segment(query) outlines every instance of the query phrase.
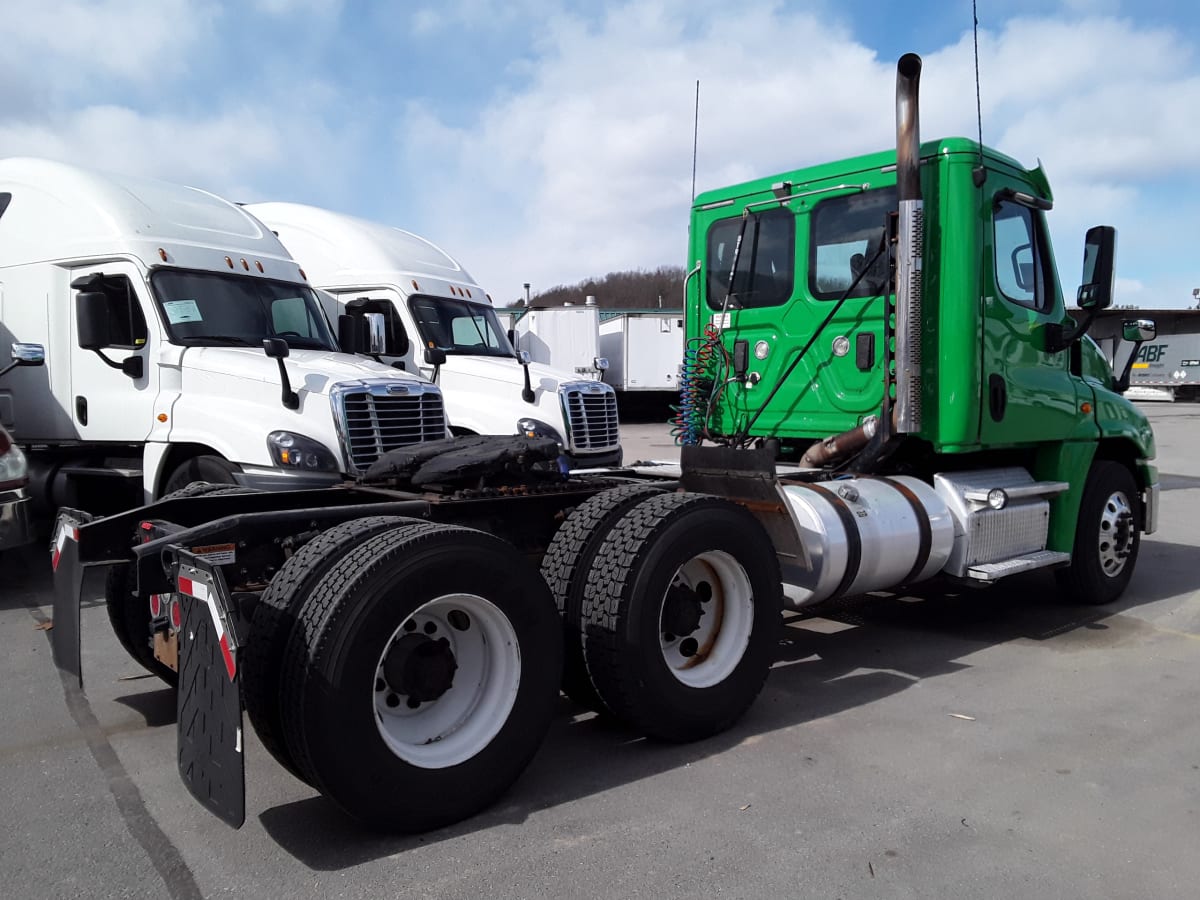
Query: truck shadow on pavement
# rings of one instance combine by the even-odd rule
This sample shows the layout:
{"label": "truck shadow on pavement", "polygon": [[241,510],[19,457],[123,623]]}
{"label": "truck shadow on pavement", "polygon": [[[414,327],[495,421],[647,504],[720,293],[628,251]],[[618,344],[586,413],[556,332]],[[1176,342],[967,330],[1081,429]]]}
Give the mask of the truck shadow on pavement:
{"label": "truck shadow on pavement", "polygon": [[1034,572],[985,591],[951,584],[925,585],[909,594],[881,592],[828,604],[785,617],[777,661],[757,702],[735,729],[692,745],[663,744],[648,740],[563,698],[547,739],[528,771],[496,806],[467,821],[418,837],[383,835],[361,828],[320,796],[284,804],[260,812],[260,824],[281,847],[313,870],[338,870],[505,824],[521,824],[538,812],[654,776],[730,750],[766,734],[841,713],[899,693],[927,678],[950,675],[972,666],[964,657],[1001,643],[1020,642],[1061,652],[1101,651],[1153,633],[1156,627],[1133,613],[1137,607],[1200,590],[1200,572],[1191,563],[1196,547],[1147,539],[1133,583],[1119,602],[1103,607],[1060,604],[1052,575]]}

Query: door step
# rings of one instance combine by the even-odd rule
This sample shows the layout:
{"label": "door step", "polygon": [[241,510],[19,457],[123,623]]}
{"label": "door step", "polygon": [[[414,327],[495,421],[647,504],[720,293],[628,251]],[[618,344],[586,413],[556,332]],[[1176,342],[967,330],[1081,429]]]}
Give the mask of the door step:
{"label": "door step", "polygon": [[1043,550],[996,562],[972,565],[966,572],[968,578],[984,582],[993,582],[1005,577],[1032,570],[1069,564],[1071,557],[1069,553],[1058,551]]}

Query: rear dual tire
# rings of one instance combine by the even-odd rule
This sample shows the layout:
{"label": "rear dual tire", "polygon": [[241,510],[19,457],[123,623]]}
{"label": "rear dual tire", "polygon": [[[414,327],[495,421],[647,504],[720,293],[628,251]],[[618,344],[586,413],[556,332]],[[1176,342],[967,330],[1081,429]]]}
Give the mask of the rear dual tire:
{"label": "rear dual tire", "polygon": [[590,679],[606,708],[641,732],[664,741],[699,740],[731,727],[756,700],[774,659],[781,625],[782,591],[779,566],[769,536],[751,513],[731,501],[699,494],[675,493],[649,497],[627,511],[606,533],[587,574],[581,614],[583,656]]}
{"label": "rear dual tire", "polygon": [[296,771],[347,812],[370,826],[393,831],[424,831],[464,819],[493,803],[524,770],[544,738],[556,705],[561,669],[560,628],[551,595],[536,569],[503,540],[471,529],[424,523],[398,527],[373,535],[335,559],[303,599],[283,653],[279,695],[283,738]]}

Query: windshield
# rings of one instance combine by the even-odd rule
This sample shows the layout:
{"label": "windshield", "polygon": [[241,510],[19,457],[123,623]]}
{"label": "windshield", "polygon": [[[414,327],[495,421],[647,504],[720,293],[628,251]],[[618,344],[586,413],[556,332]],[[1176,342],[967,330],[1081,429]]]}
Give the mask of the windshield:
{"label": "windshield", "polygon": [[152,275],[152,284],[172,342],[188,346],[261,346],[264,338],[281,337],[294,348],[333,350],[339,349],[313,290],[305,285],[228,274],[169,270],[159,270]]}
{"label": "windshield", "polygon": [[449,354],[511,357],[515,354],[493,309],[487,305],[440,297],[416,296],[409,299],[410,308],[425,347],[438,347]]}

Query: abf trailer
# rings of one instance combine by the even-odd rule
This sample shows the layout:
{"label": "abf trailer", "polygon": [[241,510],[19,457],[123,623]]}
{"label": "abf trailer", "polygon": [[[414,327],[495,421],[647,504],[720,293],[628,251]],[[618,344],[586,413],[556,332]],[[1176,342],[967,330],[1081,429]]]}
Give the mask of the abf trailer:
{"label": "abf trailer", "polygon": [[[1044,219],[1052,200],[1045,174],[963,138],[919,144],[916,111],[919,57],[906,54],[897,67],[898,148],[704,193],[692,207],[681,466],[564,475],[544,465],[559,452],[551,439],[475,438],[387,453],[357,483],[321,491],[184,497],[97,521],[63,510],[56,544],[55,657],[61,667],[77,674],[80,566],[104,565],[129,574],[127,591],[156,639],[179,648],[179,773],[200,801],[236,826],[245,818],[243,707],[274,758],[351,814],[378,827],[416,831],[455,821],[489,805],[518,776],[540,744],[558,705],[559,690],[657,740],[692,741],[726,729],[755,701],[777,653],[782,609],[870,591],[903,589],[936,576],[983,586],[1030,569],[1054,569],[1062,595],[1074,603],[1105,603],[1119,597],[1133,574],[1143,533],[1153,532],[1159,491],[1150,423],[1120,392],[1125,384],[1068,318]],[[1088,233],[1079,303],[1091,315],[1112,303],[1115,233],[1099,226]],[[1133,320],[1125,332],[1134,341],[1153,337],[1153,323]],[[969,592],[962,603],[987,603],[985,592]]]}
{"label": "abf trailer", "polygon": [[0,160],[0,348],[15,342],[44,350],[45,366],[16,368],[0,385],[0,417],[28,456],[34,498],[52,507],[69,504],[101,511],[140,505],[199,479],[269,489],[330,485],[357,474],[390,449],[447,435],[440,390],[412,375],[341,351],[313,289],[275,236],[235,205],[206,192],[147,179],[104,174],[41,159]]}
{"label": "abf trailer", "polygon": [[331,315],[381,315],[391,347],[389,353],[407,370],[433,379],[443,390],[450,427],[454,434],[523,434],[556,439],[570,467],[618,465],[622,461],[615,393],[606,385],[518,355],[500,324],[489,296],[458,262],[429,241],[400,229],[305,205],[269,201],[244,207],[274,231],[307,272],[311,282],[335,302],[328,305]]}

